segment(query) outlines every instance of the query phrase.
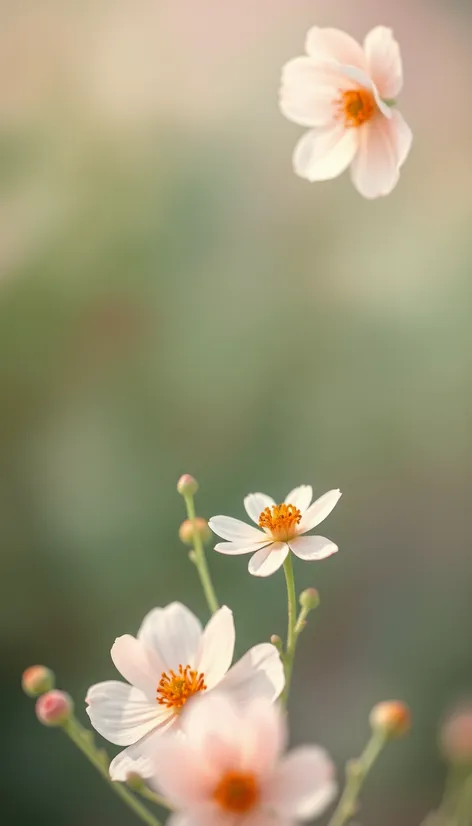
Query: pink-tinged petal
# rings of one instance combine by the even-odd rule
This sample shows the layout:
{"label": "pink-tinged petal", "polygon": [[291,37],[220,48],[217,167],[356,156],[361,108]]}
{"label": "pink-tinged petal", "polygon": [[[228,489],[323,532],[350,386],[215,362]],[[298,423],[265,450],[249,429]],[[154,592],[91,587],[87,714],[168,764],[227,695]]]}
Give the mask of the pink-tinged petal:
{"label": "pink-tinged petal", "polygon": [[397,159],[397,148],[390,123],[378,116],[358,130],[361,136],[359,150],[353,162],[351,169],[352,182],[360,194],[367,198],[372,199],[389,194],[398,182],[399,176],[399,167]]}
{"label": "pink-tinged petal", "polygon": [[147,694],[149,698],[155,695],[156,686],[162,672],[162,661],[156,652],[147,647],[143,642],[130,635],[123,635],[115,640],[111,650],[111,657],[115,666],[124,678]]}
{"label": "pink-tinged petal", "polygon": [[262,493],[251,493],[244,498],[244,506],[249,517],[258,525],[260,515],[266,507],[271,508],[276,502],[269,496]]}
{"label": "pink-tinged petal", "polygon": [[232,611],[227,606],[223,606],[213,615],[204,630],[201,641],[199,653],[196,664],[196,671],[204,673],[205,683],[208,689],[213,688],[224,676],[227,672],[233,659],[235,640],[235,629]]}
{"label": "pink-tinged petal", "polygon": [[[175,669],[181,664],[194,667],[202,636],[202,629],[200,621],[187,607],[177,601],[163,608],[155,608],[147,614],[138,632],[139,641],[158,653],[163,664],[159,675],[159,679],[163,670]],[[157,684],[154,683],[154,693]]]}
{"label": "pink-tinged petal", "polygon": [[244,826],[295,826],[293,819],[284,818],[277,813],[258,808],[258,809],[247,814],[244,819]]}
{"label": "pink-tinged petal", "polygon": [[244,544],[252,543],[256,544],[265,540],[267,535],[262,531],[256,529],[240,520],[226,516],[218,515],[210,519],[208,524],[213,532],[224,539],[235,543],[244,540]]}
{"label": "pink-tinged petal", "polygon": [[257,699],[249,704],[241,721],[241,725],[244,730],[240,732],[245,742],[241,766],[242,770],[254,770],[261,780],[271,774],[286,746],[288,738],[288,731],[286,717],[277,703],[272,703],[264,699]]}
{"label": "pink-tinged petal", "polygon": [[371,30],[367,35],[364,41],[364,48],[369,73],[383,98],[395,98],[401,90],[403,79],[402,63],[399,45],[393,36],[392,29],[382,26],[378,26]]}
{"label": "pink-tinged petal", "polygon": [[338,551],[337,545],[327,538],[320,536],[300,536],[288,542],[291,549],[296,556],[303,560],[320,560],[330,556]]}
{"label": "pink-tinged petal", "polygon": [[271,807],[280,815],[298,820],[307,820],[319,815],[326,809],[335,798],[337,791],[334,765],[325,750],[315,746],[305,746],[293,750],[279,763],[268,783],[264,785],[262,805]]}
{"label": "pink-tinged petal", "polygon": [[343,125],[339,124],[332,128],[312,130],[301,137],[296,146],[293,157],[293,164],[295,173],[311,182],[331,179],[341,174],[351,163],[358,149],[358,129],[345,129]]}
{"label": "pink-tinged petal", "polygon": [[320,497],[310,506],[303,516],[298,526],[298,531],[300,535],[311,530],[319,524],[329,515],[336,505],[342,495],[339,489],[333,489]]}
{"label": "pink-tinged petal", "polygon": [[238,704],[246,704],[253,699],[262,698],[273,702],[283,691],[285,684],[285,677],[283,665],[279,653],[271,643],[262,643],[251,648],[228,672],[220,684],[221,690],[228,691]]}
{"label": "pink-tinged petal", "polygon": [[166,826],[194,826],[189,813],[175,812],[170,814],[166,821]]}
{"label": "pink-tinged petal", "polygon": [[220,776],[222,772],[239,765],[242,747],[240,703],[236,704],[234,693],[224,690],[224,680],[214,692],[196,697],[186,707],[182,716],[182,730],[187,742],[191,744],[193,749],[200,754],[203,761],[208,761],[215,777]]}
{"label": "pink-tinged petal", "polygon": [[177,728],[177,724],[178,718],[172,715],[165,723],[163,723],[135,744],[130,746],[119,753],[111,762],[109,768],[109,773],[112,780],[116,781],[125,782],[128,778],[129,774],[135,773],[144,778],[150,778],[153,774],[153,766],[149,755],[151,754],[155,743],[172,729]]}
{"label": "pink-tinged petal", "polygon": [[264,577],[271,575],[282,566],[288,554],[289,550],[288,545],[284,542],[273,542],[272,544],[256,552],[251,558],[248,565],[249,573],[255,576]]}
{"label": "pink-tinged petal", "polygon": [[349,87],[350,83],[338,70],[336,66],[325,66],[318,64],[309,57],[299,57],[287,62],[282,71],[282,78],[279,96],[279,103],[282,113],[290,120],[300,125],[309,127],[326,126],[334,121],[336,110],[335,104],[339,97],[341,90]]}
{"label": "pink-tinged petal", "polygon": [[88,715],[94,728],[105,738],[116,745],[127,746],[135,743],[151,731],[168,717],[168,713],[162,711],[156,702],[151,703],[145,695],[138,689],[118,681],[107,681],[91,686],[88,691],[86,701],[88,705],[86,709]]}
{"label": "pink-tinged petal", "polygon": [[345,65],[339,68],[346,79],[353,81],[356,85],[369,90],[373,95],[377,106],[383,116],[389,120],[392,115],[392,110],[382,99],[376,86],[368,75],[357,67]]}
{"label": "pink-tinged petal", "polygon": [[327,61],[331,60],[345,64],[351,64],[360,68],[366,69],[366,62],[363,50],[359,43],[349,35],[342,31],[334,28],[326,28],[312,27],[308,32],[306,39],[305,46],[307,53],[318,61]]}
{"label": "pink-tinged petal", "polygon": [[398,168],[405,162],[411,148],[413,138],[412,131],[398,110],[393,109],[390,131],[395,148]]}
{"label": "pink-tinged petal", "polygon": [[295,488],[286,496],[285,501],[286,504],[291,504],[298,508],[303,515],[309,506],[311,502],[313,494],[312,487],[309,485],[302,485]]}
{"label": "pink-tinged petal", "polygon": [[252,553],[272,543],[272,540],[266,535],[266,541],[260,543],[245,545],[243,540],[241,540],[242,545],[235,542],[226,542],[215,544],[214,550],[220,553],[231,555],[240,555],[248,553]]}
{"label": "pink-tinged petal", "polygon": [[167,736],[153,742],[152,747],[146,750],[152,762],[153,768],[153,776],[152,785],[160,791],[175,808],[188,808],[205,802],[210,796],[215,784],[215,773],[205,756],[184,738]]}

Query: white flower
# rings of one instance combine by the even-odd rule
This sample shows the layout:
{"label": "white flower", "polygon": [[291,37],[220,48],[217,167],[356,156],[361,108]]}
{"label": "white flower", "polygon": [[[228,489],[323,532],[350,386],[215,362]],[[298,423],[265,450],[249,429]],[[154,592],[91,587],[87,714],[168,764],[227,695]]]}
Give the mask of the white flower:
{"label": "white flower", "polygon": [[283,755],[287,737],[285,716],[279,707],[262,700],[252,701],[245,709],[236,708],[229,697],[216,694],[196,703],[182,721],[185,738],[163,738],[149,751],[154,770],[151,781],[177,811],[167,822],[167,826],[291,826],[321,814],[333,800],[337,791],[334,766],[326,752],[318,746],[303,746]]}
{"label": "white flower", "polygon": [[252,493],[245,497],[244,504],[247,514],[262,530],[258,530],[237,519],[225,516],[215,516],[208,521],[213,532],[227,541],[216,545],[214,550],[226,554],[254,553],[249,562],[248,569],[251,574],[258,576],[268,576],[282,566],[290,550],[302,560],[320,560],[336,552],[339,548],[327,538],[320,536],[302,536],[322,522],[334,508],[341,495],[340,490],[332,490],[323,495],[310,505],[312,498],[312,486],[303,485],[291,491],[287,496],[284,503],[277,505],[271,497],[261,493]]}
{"label": "white flower", "polygon": [[273,645],[266,643],[254,646],[230,669],[236,640],[232,611],[225,605],[215,613],[204,629],[195,615],[182,604],[175,602],[163,608],[154,608],[144,619],[136,637],[125,635],[117,638],[111,650],[111,657],[117,669],[130,685],[116,680],[91,685],[86,697],[87,711],[93,726],[101,735],[114,744],[128,747],[113,760],[110,766],[110,774],[113,780],[125,780],[130,770],[146,776],[149,768],[142,754],[143,740],[154,742],[164,732],[179,730],[182,719],[181,713],[196,695],[206,694],[216,687],[231,692],[236,700],[243,703],[254,697],[263,697],[273,702],[283,690],[285,682],[283,666],[279,654]]}

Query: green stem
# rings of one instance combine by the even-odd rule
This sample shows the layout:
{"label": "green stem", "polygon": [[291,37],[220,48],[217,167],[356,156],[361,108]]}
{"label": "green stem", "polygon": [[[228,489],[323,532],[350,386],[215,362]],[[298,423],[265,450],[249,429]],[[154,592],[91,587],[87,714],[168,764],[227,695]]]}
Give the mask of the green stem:
{"label": "green stem", "polygon": [[297,620],[297,610],[295,585],[291,555],[290,551],[283,565],[286,580],[288,609],[288,623],[286,647],[285,653],[283,659],[285,670],[285,687],[282,696],[282,702],[286,705],[289,693],[297,640],[296,626]]}
{"label": "green stem", "polygon": [[346,784],[337,807],[328,825],[329,826],[343,826],[355,815],[358,797],[365,780],[386,742],[386,737],[384,733],[378,730],[373,733],[364,751],[358,759],[349,763],[347,767],[346,780]]}
{"label": "green stem", "polygon": [[192,495],[186,494],[184,498],[186,506],[188,519],[193,524],[193,554],[191,557],[197,569],[204,592],[208,606],[211,612],[214,613],[219,609],[219,605],[208,568],[203,542],[196,525],[196,517],[194,499]]}
{"label": "green stem", "polygon": [[84,729],[75,717],[71,717],[63,727],[64,732],[68,735],[71,740],[96,768],[102,776],[109,784],[114,791],[139,818],[149,826],[161,826],[160,821],[138,800],[133,795],[125,786],[118,782],[112,781],[109,775],[108,766],[108,757],[104,751],[96,749],[92,740],[91,733]]}
{"label": "green stem", "polygon": [[472,775],[469,775],[465,782],[460,794],[457,804],[453,821],[456,826],[471,826],[472,822]]}

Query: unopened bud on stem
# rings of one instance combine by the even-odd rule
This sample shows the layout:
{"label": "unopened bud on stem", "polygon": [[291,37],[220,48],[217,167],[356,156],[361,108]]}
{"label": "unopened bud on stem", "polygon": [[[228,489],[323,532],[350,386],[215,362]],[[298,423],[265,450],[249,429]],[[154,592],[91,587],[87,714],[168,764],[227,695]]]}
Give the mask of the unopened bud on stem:
{"label": "unopened bud on stem", "polygon": [[22,679],[22,687],[25,693],[31,697],[36,697],[54,688],[55,682],[55,676],[53,672],[45,666],[41,665],[36,665],[28,668],[23,672]]}
{"label": "unopened bud on stem", "polygon": [[211,539],[211,531],[206,520],[201,517],[196,517],[194,521],[190,520],[185,520],[181,525],[179,531],[179,537],[182,542],[187,545],[194,545],[195,532],[200,537],[201,541],[205,544]]}
{"label": "unopened bud on stem", "polygon": [[283,644],[281,639],[278,635],[274,634],[270,636],[270,642],[276,647],[279,652],[283,650]]}
{"label": "unopened bud on stem", "polygon": [[459,707],[448,716],[442,725],[439,739],[441,751],[444,757],[453,764],[472,765],[472,704]]}
{"label": "unopened bud on stem", "polygon": [[194,496],[198,490],[199,486],[197,481],[192,476],[188,474],[184,474],[179,478],[177,485],[177,491],[183,496]]}
{"label": "unopened bud on stem", "polygon": [[314,588],[308,588],[301,593],[299,599],[299,603],[303,610],[307,613],[317,608],[320,603],[320,599],[318,591]]}
{"label": "unopened bud on stem", "polygon": [[69,720],[73,713],[74,706],[72,698],[65,692],[58,690],[51,690],[38,698],[35,709],[37,718],[43,725],[50,726],[59,726],[63,725]]}
{"label": "unopened bud on stem", "polygon": [[400,701],[385,701],[376,705],[372,710],[369,717],[371,726],[374,731],[379,731],[383,733],[389,738],[394,738],[401,737],[408,733],[411,727],[411,714],[407,705]]}

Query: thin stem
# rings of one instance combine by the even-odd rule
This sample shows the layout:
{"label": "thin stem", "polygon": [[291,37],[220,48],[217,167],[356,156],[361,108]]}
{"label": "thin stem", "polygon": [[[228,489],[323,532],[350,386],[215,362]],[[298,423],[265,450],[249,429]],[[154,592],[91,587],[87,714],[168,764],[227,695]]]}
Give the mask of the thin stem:
{"label": "thin stem", "polygon": [[109,784],[114,791],[141,820],[149,826],[161,826],[160,821],[138,800],[133,795],[125,786],[118,782],[112,781],[109,775],[108,768],[108,757],[104,751],[96,749],[89,732],[83,728],[76,718],[72,717],[68,722],[64,724],[63,729],[72,741],[96,768],[102,776]]}
{"label": "thin stem", "polygon": [[470,826],[472,823],[472,775],[470,775],[466,780],[459,796],[455,812],[454,821],[453,821],[456,826]]}
{"label": "thin stem", "polygon": [[329,826],[343,826],[355,815],[358,797],[365,780],[386,742],[386,738],[384,733],[378,730],[373,732],[373,734],[364,751],[358,760],[352,761],[347,765],[347,775],[346,784],[336,809],[328,825]]}
{"label": "thin stem", "polygon": [[194,499],[192,495],[186,494],[184,498],[186,506],[188,519],[192,523],[193,529],[193,554],[191,558],[197,569],[207,602],[210,611],[214,613],[219,609],[219,605],[208,568],[203,542],[196,525],[196,517]]}
{"label": "thin stem", "polygon": [[291,555],[290,551],[283,565],[286,580],[287,592],[288,614],[288,622],[286,648],[283,659],[285,670],[285,687],[282,697],[282,701],[285,705],[288,699],[297,639],[296,627],[297,619],[296,615],[297,611],[295,585]]}

